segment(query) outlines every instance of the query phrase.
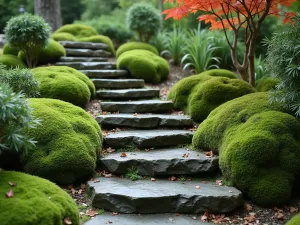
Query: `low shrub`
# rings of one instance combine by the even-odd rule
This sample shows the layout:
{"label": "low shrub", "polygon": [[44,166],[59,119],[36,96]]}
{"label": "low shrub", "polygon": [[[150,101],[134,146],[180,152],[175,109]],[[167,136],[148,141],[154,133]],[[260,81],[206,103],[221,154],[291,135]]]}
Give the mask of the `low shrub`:
{"label": "low shrub", "polygon": [[22,60],[16,56],[14,55],[5,54],[0,56],[0,63],[6,66],[6,68],[15,68],[17,67],[22,68],[26,68],[26,66]]}
{"label": "low shrub", "polygon": [[150,51],[151,52],[155,54],[155,55],[159,55],[158,50],[153,46],[149,44],[141,42],[131,42],[124,44],[118,48],[116,55],[118,57],[123,53],[132,50],[137,50],[137,49]]}

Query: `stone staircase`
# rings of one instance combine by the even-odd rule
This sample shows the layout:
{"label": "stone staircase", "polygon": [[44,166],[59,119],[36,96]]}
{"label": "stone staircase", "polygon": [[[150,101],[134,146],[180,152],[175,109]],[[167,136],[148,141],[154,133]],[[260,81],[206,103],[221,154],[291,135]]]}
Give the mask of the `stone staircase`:
{"label": "stone staircase", "polygon": [[[175,177],[186,176],[213,175],[218,169],[218,157],[208,157],[202,153],[196,152],[182,146],[190,144],[193,136],[193,123],[190,118],[184,115],[172,114],[173,102],[159,100],[159,90],[146,87],[144,80],[131,78],[126,70],[117,70],[115,63],[108,62],[110,53],[106,51],[107,46],[103,44],[71,42],[61,42],[67,50],[67,56],[62,58],[56,65],[70,66],[83,72],[92,80],[97,89],[97,98],[101,100],[101,110],[107,112],[95,118],[104,130],[109,130],[104,137],[104,147],[109,148],[111,153],[107,154],[100,159],[98,165],[102,170],[118,175],[110,178],[96,178],[88,183],[88,191],[91,196],[93,207],[115,212],[128,214],[133,213],[151,214],[168,213],[199,213],[207,211],[213,213],[223,213],[231,211],[240,206],[243,201],[241,192],[232,187],[217,185],[215,181],[207,181],[196,178],[191,180],[175,179]],[[101,224],[102,219],[113,220],[115,224],[138,224],[139,219],[133,215],[120,215],[119,220],[106,215],[86,223],[90,225]],[[117,176],[127,174],[130,169],[137,170],[140,175],[149,177],[136,181],[132,181],[126,178],[121,178]],[[144,216],[149,223],[143,221],[143,224],[169,224],[168,215],[157,215],[157,218],[161,218],[158,223],[153,223],[154,219],[150,216]],[[197,224],[189,217],[170,221],[174,224]]]}

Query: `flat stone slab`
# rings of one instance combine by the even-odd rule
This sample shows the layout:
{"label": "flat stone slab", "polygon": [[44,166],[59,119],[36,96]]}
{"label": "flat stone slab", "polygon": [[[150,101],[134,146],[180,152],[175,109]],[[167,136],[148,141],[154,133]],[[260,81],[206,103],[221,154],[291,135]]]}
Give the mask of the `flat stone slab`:
{"label": "flat stone slab", "polygon": [[124,70],[78,70],[81,72],[87,75],[88,77],[93,78],[120,78],[128,76],[128,71]]}
{"label": "flat stone slab", "polygon": [[61,62],[107,62],[108,60],[108,58],[100,57],[62,57],[58,60]]}
{"label": "flat stone slab", "polygon": [[93,82],[96,88],[109,88],[116,89],[133,88],[140,88],[144,87],[145,83],[143,79],[91,79]]}
{"label": "flat stone slab", "polygon": [[92,197],[92,206],[98,208],[115,212],[126,213],[198,213],[206,212],[213,213],[224,213],[232,211],[243,204],[243,200],[242,193],[234,187],[217,186],[212,182],[190,181],[186,181],[183,183],[179,181],[159,180],[158,179],[154,182],[147,180],[132,181],[128,179],[112,177],[114,178],[96,178],[100,182],[88,181],[88,190]]}
{"label": "flat stone slab", "polygon": [[137,169],[140,175],[148,176],[169,175],[186,175],[199,174],[210,173],[215,172],[218,168],[218,157],[213,157],[209,158],[203,153],[185,149],[186,148],[175,148],[173,149],[157,149],[148,151],[128,152],[126,157],[121,157],[119,152],[112,153],[99,160],[99,166],[103,169],[110,172],[118,174],[126,174],[131,167]]}
{"label": "flat stone slab", "polygon": [[106,115],[100,115],[96,117],[97,122],[102,126],[109,127],[119,127],[142,128],[148,128],[148,129],[160,127],[185,127],[192,126],[193,123],[190,117],[182,115],[175,115],[155,114],[110,114]]}
{"label": "flat stone slab", "polygon": [[129,99],[138,99],[155,98],[159,98],[160,94],[160,89],[142,88],[144,89],[130,89],[110,90],[99,90],[96,92],[98,97],[101,99],[116,99],[120,100]]}
{"label": "flat stone slab", "polygon": [[109,224],[116,225],[214,225],[211,223],[204,223],[199,220],[200,219],[195,220],[191,217],[193,216],[186,215],[166,214],[146,214],[142,215],[134,214],[120,214],[115,216],[110,213],[104,213],[106,214],[99,215],[94,218],[86,223],[84,224],[87,225],[105,225]]}
{"label": "flat stone slab", "polygon": [[59,66],[68,66],[78,70],[92,70],[97,69],[95,70],[104,69],[116,69],[116,65],[115,63],[107,62],[57,62],[56,65]]}
{"label": "flat stone slab", "polygon": [[127,131],[114,132],[110,132],[107,136],[104,137],[104,145],[108,147],[115,148],[122,148],[130,146],[134,146],[142,148],[161,147],[177,146],[178,145],[191,143],[193,135],[193,132],[189,131],[181,130],[131,130]]}
{"label": "flat stone slab", "polygon": [[68,56],[77,56],[94,57],[110,57],[113,55],[109,52],[104,50],[97,50],[85,49],[81,49],[65,48],[67,57]]}
{"label": "flat stone slab", "polygon": [[102,43],[85,42],[81,42],[65,41],[60,41],[58,42],[66,48],[70,48],[83,49],[90,49],[101,50],[101,49],[105,50],[109,47],[106,44]]}
{"label": "flat stone slab", "polygon": [[118,101],[110,102],[101,102],[101,109],[104,111],[110,112],[131,113],[153,113],[168,112],[172,110],[173,106],[173,105],[172,101],[151,100],[139,100],[141,101],[136,101],[120,102],[122,101],[116,102]]}

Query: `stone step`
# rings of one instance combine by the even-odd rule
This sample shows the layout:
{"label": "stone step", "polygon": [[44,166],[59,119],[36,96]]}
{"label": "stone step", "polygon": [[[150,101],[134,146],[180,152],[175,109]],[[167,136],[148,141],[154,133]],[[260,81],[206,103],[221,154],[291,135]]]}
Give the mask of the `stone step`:
{"label": "stone step", "polygon": [[104,225],[108,224],[117,225],[171,225],[169,224],[176,225],[214,225],[211,223],[206,223],[200,222],[200,218],[199,217],[196,221],[192,216],[181,214],[182,215],[174,214],[145,214],[141,215],[135,214],[126,214],[112,215],[112,213],[105,213],[100,215],[85,223],[85,225]]}
{"label": "stone step", "polygon": [[160,93],[160,89],[144,88],[142,89],[130,89],[110,90],[97,90],[97,97],[101,99],[112,99],[123,100],[127,100],[131,99],[132,100],[136,99],[159,98]]}
{"label": "stone step", "polygon": [[109,52],[104,50],[97,50],[85,49],[81,49],[65,48],[67,57],[68,56],[73,56],[96,57],[110,57],[113,55]]}
{"label": "stone step", "polygon": [[141,101],[115,102],[101,102],[101,107],[102,111],[112,112],[129,113],[156,113],[169,112],[171,111],[173,107],[173,103],[171,101],[151,100],[141,100]]}
{"label": "stone step", "polygon": [[64,41],[60,41],[58,42],[66,48],[84,49],[102,50],[104,50],[108,49],[108,46],[106,44],[102,43],[84,42],[65,41]]}
{"label": "stone step", "polygon": [[175,148],[173,149],[159,149],[147,151],[130,152],[126,152],[126,157],[120,157],[121,153],[117,152],[107,155],[99,160],[99,166],[103,169],[110,172],[118,174],[124,174],[128,173],[128,169],[135,168],[138,172],[138,174],[146,176],[178,175],[190,175],[197,174],[212,173],[218,170],[218,157],[208,157],[203,153],[190,150],[183,148]]}
{"label": "stone step", "polygon": [[142,128],[146,128],[148,129],[160,127],[188,127],[193,125],[193,121],[189,117],[182,115],[174,115],[152,114],[109,114],[107,115],[100,115],[96,117],[97,122],[104,127],[119,127]]}
{"label": "stone step", "polygon": [[87,75],[88,77],[93,78],[120,78],[128,76],[128,71],[124,70],[78,70],[81,72]]}
{"label": "stone step", "polygon": [[91,70],[108,69],[116,69],[116,65],[115,63],[107,62],[57,62],[56,65],[59,66],[68,66],[78,70]]}
{"label": "stone step", "polygon": [[115,212],[126,213],[174,213],[200,213],[204,212],[215,213],[224,213],[232,211],[243,204],[243,200],[242,193],[234,187],[218,186],[213,182],[189,181],[182,182],[180,181],[158,180],[158,178],[155,182],[148,180],[132,181],[128,179],[112,177],[114,178],[96,178],[97,181],[89,181],[87,186],[88,192],[92,197],[92,206],[98,208]]}
{"label": "stone step", "polygon": [[116,89],[133,88],[140,88],[144,87],[145,83],[143,79],[91,79],[97,89],[100,88],[107,88]]}
{"label": "stone step", "polygon": [[104,138],[104,144],[105,146],[117,149],[120,148],[126,148],[129,146],[134,146],[140,148],[164,147],[168,147],[191,143],[193,135],[193,132],[185,130],[124,130],[126,131],[114,132],[109,132]]}
{"label": "stone step", "polygon": [[108,58],[100,57],[62,57],[58,60],[61,62],[107,62],[108,60]]}

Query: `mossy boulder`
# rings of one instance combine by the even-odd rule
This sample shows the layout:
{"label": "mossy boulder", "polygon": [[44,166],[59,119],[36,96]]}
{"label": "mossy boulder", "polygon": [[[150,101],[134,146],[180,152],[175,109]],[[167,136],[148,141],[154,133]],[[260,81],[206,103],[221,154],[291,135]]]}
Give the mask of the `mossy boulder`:
{"label": "mossy boulder", "polygon": [[114,55],[115,55],[115,50],[114,45],[112,41],[109,37],[102,35],[94,35],[96,36],[92,36],[81,38],[79,38],[78,41],[83,42],[87,42],[102,43],[106,44],[108,47],[108,49],[106,49]]}
{"label": "mossy boulder", "polygon": [[298,215],[293,217],[286,225],[299,225],[300,223],[300,214],[298,214]]}
{"label": "mossy boulder", "polygon": [[222,69],[211,69],[213,70],[209,70],[202,73],[200,74],[203,74],[215,77],[226,77],[232,79],[237,79],[237,75],[232,72],[228,70]]}
{"label": "mossy boulder", "polygon": [[95,94],[95,87],[92,81],[84,74],[73,68],[65,66],[51,66],[47,67],[39,67],[32,70],[34,76],[40,83],[40,98],[48,98],[59,99],[73,104],[82,107],[86,105]]}
{"label": "mossy boulder", "polygon": [[[247,94],[255,92],[255,89],[250,85],[248,83],[241,80],[228,78],[232,74],[230,71],[222,70],[214,70],[205,72],[185,78],[181,80],[172,87],[167,98],[173,101],[175,109],[184,111],[185,113],[190,115],[193,120],[197,122],[201,122],[206,119],[210,112],[222,104],[235,98],[237,98]],[[210,76],[206,74],[214,75],[215,76]],[[224,77],[220,76],[224,73]]]}
{"label": "mossy boulder", "polygon": [[33,109],[33,115],[41,120],[41,125],[27,131],[27,135],[35,138],[37,144],[29,149],[27,154],[21,157],[21,162],[24,167],[25,172],[45,178],[59,184],[67,185],[79,182],[84,182],[93,176],[97,160],[101,150],[102,142],[102,137],[101,130],[97,122],[86,112],[82,109],[66,102],[54,99],[36,98],[30,99],[30,105]]}
{"label": "mossy boulder", "polygon": [[[64,221],[67,217],[71,221],[73,225],[80,225],[78,209],[74,201],[66,192],[56,185],[45,179],[23,173],[11,171],[0,171],[0,193],[1,191],[0,200],[0,217],[1,225],[41,225],[39,224],[48,225],[65,225]],[[5,193],[9,192],[11,189],[15,195],[11,198],[6,197]],[[16,183],[15,187],[10,187],[9,182]]]}
{"label": "mossy boulder", "polygon": [[22,68],[26,68],[26,66],[22,60],[16,56],[14,55],[5,54],[0,56],[0,63],[5,65],[8,68],[15,68],[17,67]]}
{"label": "mossy boulder", "polygon": [[17,56],[19,51],[18,49],[11,46],[7,43],[3,46],[3,54],[8,54]]}
{"label": "mossy boulder", "polygon": [[123,53],[117,60],[117,69],[125,69],[129,71],[131,76],[136,78],[143,79],[147,82],[150,82],[155,84],[167,79],[170,69],[170,67],[167,61],[161,57],[149,51],[145,50],[132,50]]}
{"label": "mossy boulder", "polygon": [[265,92],[275,88],[277,84],[278,85],[279,84],[279,80],[276,79],[271,77],[265,77],[267,78],[263,78],[258,81],[257,82],[256,87],[257,91],[261,92]]}
{"label": "mossy boulder", "polygon": [[123,53],[131,50],[135,50],[139,49],[143,50],[147,50],[157,55],[159,55],[159,53],[157,49],[153,46],[149,44],[141,42],[129,42],[120,46],[117,51],[116,56],[118,57]]}
{"label": "mossy boulder", "polygon": [[76,39],[88,37],[96,35],[98,35],[97,31],[94,28],[87,25],[79,24],[68,24],[61,27],[53,33],[55,34],[55,35],[59,33],[68,33],[74,36]]}
{"label": "mossy boulder", "polygon": [[59,32],[61,33],[56,33],[52,34],[51,38],[52,36],[52,40],[53,39],[56,41],[76,41],[76,37],[75,39],[74,35],[71,34],[66,32]]}
{"label": "mossy boulder", "polygon": [[289,202],[296,177],[300,171],[300,125],[296,118],[291,115],[284,112],[284,108],[278,104],[274,105],[270,105],[268,101],[268,94],[265,92],[260,92],[247,95],[230,101],[220,106],[211,112],[207,119],[199,126],[193,138],[193,147],[197,149],[218,151],[219,157],[219,165],[224,177],[230,181],[238,188],[255,202],[260,205],[269,207],[283,204]]}

